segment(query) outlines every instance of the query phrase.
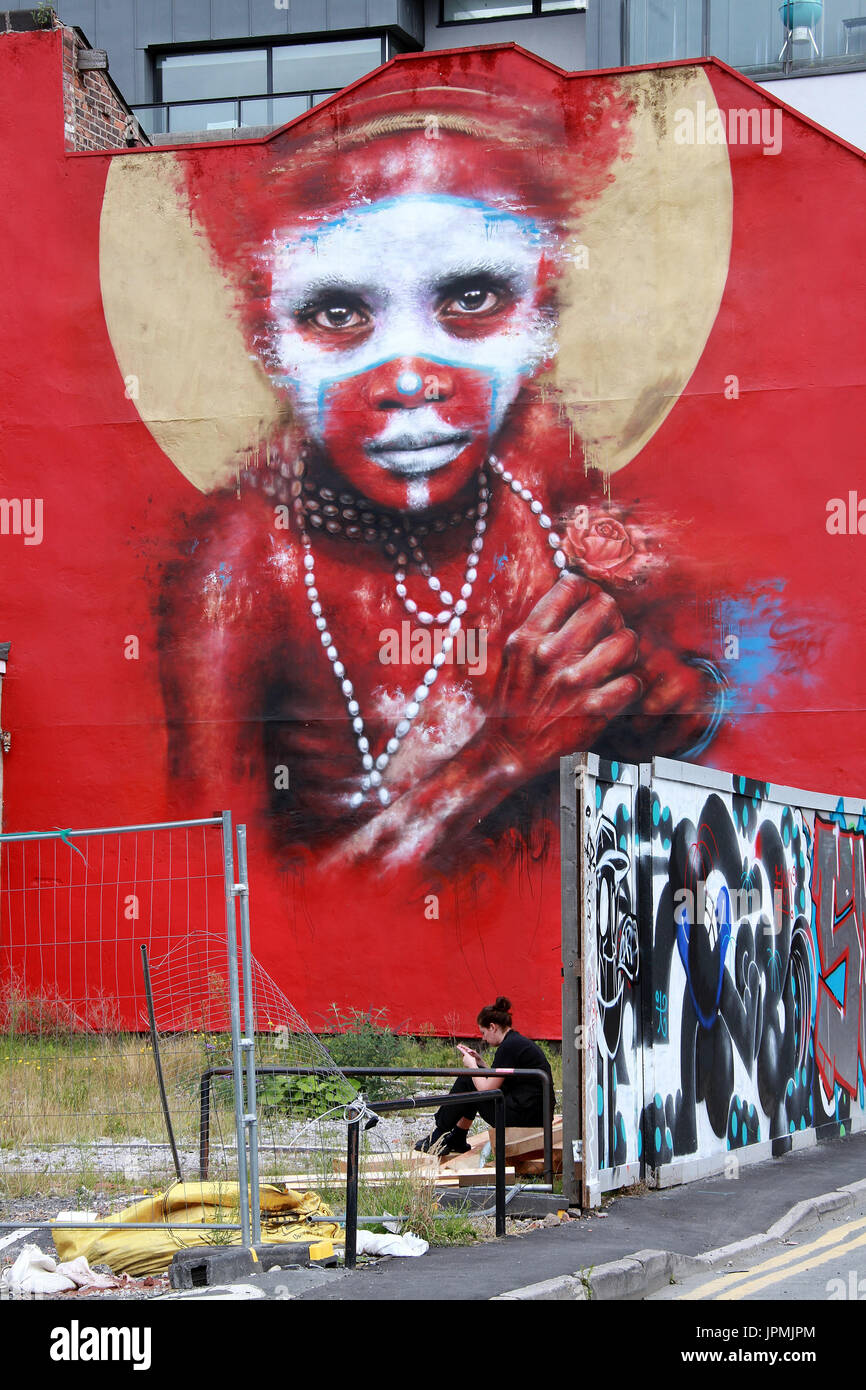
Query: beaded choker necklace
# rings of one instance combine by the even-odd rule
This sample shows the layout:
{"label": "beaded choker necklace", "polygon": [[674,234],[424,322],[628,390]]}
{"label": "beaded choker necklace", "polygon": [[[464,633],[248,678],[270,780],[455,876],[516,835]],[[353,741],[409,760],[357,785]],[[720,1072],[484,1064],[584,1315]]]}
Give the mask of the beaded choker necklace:
{"label": "beaded choker necklace", "polygon": [[[304,552],[304,579],[310,611],[322,645],[346,704],[361,761],[360,789],[350,795],[351,808],[358,808],[373,793],[382,805],[388,805],[392,795],[382,781],[389,764],[411,728],[451,652],[471,598],[484,545],[490,495],[487,468],[525,502],[547,536],[557,577],[566,567],[566,556],[540,501],[492,455],[478,474],[476,507],[433,522],[431,526],[413,526],[408,517],[396,520],[377,511],[353,495],[301,481],[303,463],[296,465],[290,492]],[[383,751],[374,759],[355,690],[330,633],[317,585],[311,535],[320,529],[332,534],[344,533],[349,540],[379,541],[394,566],[395,593],[407,613],[424,628],[436,624],[447,629],[429,668],[407,703]],[[419,542],[432,531],[441,532],[466,520],[474,521],[474,533],[466,559],[463,585],[456,600],[435,575]],[[410,555],[440,608],[435,612],[422,608],[409,597],[406,584]]]}

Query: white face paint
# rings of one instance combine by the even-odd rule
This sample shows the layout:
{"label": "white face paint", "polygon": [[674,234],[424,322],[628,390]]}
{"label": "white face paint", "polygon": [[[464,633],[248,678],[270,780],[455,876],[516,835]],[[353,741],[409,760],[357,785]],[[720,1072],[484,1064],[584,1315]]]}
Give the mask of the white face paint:
{"label": "white face paint", "polygon": [[334,466],[367,496],[393,505],[415,507],[453,495],[481,463],[523,384],[555,351],[552,314],[541,302],[540,265],[543,252],[554,245],[553,233],[531,221],[471,200],[445,196],[407,195],[359,208],[286,239],[274,238],[272,311],[276,326],[277,382],[287,389],[308,436],[328,453]]}

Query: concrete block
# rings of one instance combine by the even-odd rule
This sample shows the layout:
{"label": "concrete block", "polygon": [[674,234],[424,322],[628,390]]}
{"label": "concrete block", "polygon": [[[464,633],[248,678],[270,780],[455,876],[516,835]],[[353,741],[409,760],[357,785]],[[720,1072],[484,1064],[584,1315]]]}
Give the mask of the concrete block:
{"label": "concrete block", "polygon": [[[506,1217],[520,1219],[541,1218],[548,1214],[567,1209],[567,1205],[561,1195],[523,1191],[518,1194],[506,1204]],[[462,1188],[444,1188],[437,1190],[437,1200],[441,1207],[465,1207],[468,1211],[493,1208],[495,1204],[495,1188],[487,1185]]]}
{"label": "concrete block", "polygon": [[178,1251],[173,1258],[169,1271],[170,1286],[175,1289],[185,1290],[229,1284],[254,1273],[256,1266],[251,1251],[242,1247],[225,1246],[221,1247],[202,1247]]}
{"label": "concrete block", "polygon": [[239,1246],[203,1247],[178,1251],[174,1257],[169,1272],[171,1288],[187,1290],[223,1285],[254,1275],[270,1271],[276,1267],[283,1269],[292,1266],[310,1267],[312,1263],[319,1267],[328,1267],[337,1265],[337,1256],[333,1254],[323,1260],[310,1261],[310,1242],[290,1242],[279,1244],[261,1244],[253,1248],[254,1252]]}

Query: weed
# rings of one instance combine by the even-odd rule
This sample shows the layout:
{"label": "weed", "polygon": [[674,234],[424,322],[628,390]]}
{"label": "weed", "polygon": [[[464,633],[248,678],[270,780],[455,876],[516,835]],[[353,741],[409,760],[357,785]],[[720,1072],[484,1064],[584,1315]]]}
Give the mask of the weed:
{"label": "weed", "polygon": [[355,1096],[355,1089],[339,1075],[313,1076],[293,1075],[267,1077],[257,1088],[257,1098],[264,1111],[270,1115],[281,1112],[300,1118],[321,1116],[325,1111],[348,1104]]}

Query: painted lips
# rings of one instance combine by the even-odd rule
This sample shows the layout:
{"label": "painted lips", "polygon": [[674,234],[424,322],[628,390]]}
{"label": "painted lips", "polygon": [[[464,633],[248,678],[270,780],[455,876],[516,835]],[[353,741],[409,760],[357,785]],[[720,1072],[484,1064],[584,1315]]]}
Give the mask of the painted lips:
{"label": "painted lips", "polygon": [[426,434],[419,436],[402,433],[389,439],[380,439],[364,446],[365,453],[379,466],[389,471],[407,476],[423,475],[445,467],[457,458],[471,440],[470,432],[449,432],[445,434]]}

